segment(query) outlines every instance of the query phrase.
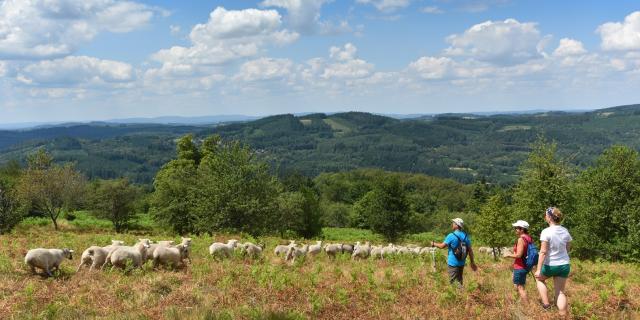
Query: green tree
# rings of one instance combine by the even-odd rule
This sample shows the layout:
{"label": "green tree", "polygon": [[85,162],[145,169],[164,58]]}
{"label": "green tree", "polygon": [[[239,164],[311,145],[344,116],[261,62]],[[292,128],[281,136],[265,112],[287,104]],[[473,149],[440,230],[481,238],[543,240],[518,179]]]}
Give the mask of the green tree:
{"label": "green tree", "polygon": [[391,176],[377,181],[376,186],[354,205],[354,211],[365,220],[369,228],[373,231],[380,234],[390,241],[395,241],[402,237],[409,229],[409,222],[411,214],[409,203],[406,196],[406,193],[398,177]]}
{"label": "green tree", "polygon": [[95,211],[97,216],[109,219],[113,224],[116,232],[122,232],[128,228],[132,219],[135,215],[134,205],[140,193],[139,189],[129,183],[128,179],[122,179],[97,181],[93,187],[92,197],[91,201],[92,207]]}
{"label": "green tree", "polygon": [[538,233],[546,226],[543,217],[546,208],[550,206],[559,207],[565,214],[573,212],[572,207],[573,203],[571,199],[569,171],[566,165],[556,154],[557,147],[556,143],[549,143],[540,137],[532,146],[532,150],[520,169],[521,177],[515,188],[513,199],[514,219],[528,221],[531,227],[529,232]]}
{"label": "green tree", "polygon": [[68,211],[83,203],[86,185],[86,181],[83,175],[74,168],[72,164],[60,165],[54,164],[50,155],[41,149],[36,154],[29,157],[28,167],[20,177],[17,187],[17,193],[18,197],[27,210],[32,208],[45,213],[51,219],[56,231],[58,228],[57,219],[63,211]]}
{"label": "green tree", "polygon": [[572,232],[574,239],[574,249],[577,255],[587,258],[601,257],[608,259],[620,259],[640,261],[640,237],[638,236],[640,227],[640,159],[637,152],[628,147],[622,146],[615,146],[606,150],[598,159],[595,166],[583,171],[577,179],[576,188],[578,196],[576,215],[568,217],[567,222],[572,228]]}
{"label": "green tree", "polygon": [[21,221],[22,215],[18,209],[17,201],[12,193],[5,185],[1,180],[0,182],[0,234],[6,233],[13,229],[14,226]]}
{"label": "green tree", "polygon": [[177,147],[178,159],[191,160],[197,165],[200,161],[201,157],[201,154],[196,145],[193,141],[193,134],[187,134],[179,139],[177,143]]}
{"label": "green tree", "polygon": [[498,259],[497,253],[499,252],[499,248],[506,246],[512,241],[513,237],[511,222],[511,217],[509,213],[509,209],[502,194],[497,194],[490,197],[486,203],[481,208],[479,213],[476,217],[474,226],[474,230],[477,236],[486,244],[493,249],[494,259]]}
{"label": "green tree", "polygon": [[154,182],[154,191],[149,200],[150,207],[149,211],[160,224],[170,228],[175,232],[182,235],[196,232],[196,223],[198,219],[195,213],[195,196],[198,178],[197,175],[197,168],[193,160],[181,159],[175,159],[163,166],[156,176]]}

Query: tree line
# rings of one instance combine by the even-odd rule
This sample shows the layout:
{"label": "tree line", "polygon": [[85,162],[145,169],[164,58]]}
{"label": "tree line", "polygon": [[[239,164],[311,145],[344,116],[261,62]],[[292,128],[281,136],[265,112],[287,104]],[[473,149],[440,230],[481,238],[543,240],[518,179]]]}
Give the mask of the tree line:
{"label": "tree line", "polygon": [[493,247],[508,246],[514,241],[510,223],[519,219],[527,220],[531,226],[531,233],[537,235],[544,227],[543,215],[545,207],[554,206],[561,208],[567,217],[564,223],[574,236],[574,254],[584,258],[635,261],[640,260],[640,234],[634,230],[640,225],[640,158],[637,151],[625,146],[614,146],[604,151],[593,165],[582,170],[570,165],[568,160],[559,156],[557,144],[541,138],[531,146],[531,151],[519,169],[518,183],[507,187],[490,183],[480,176],[474,184],[464,185],[452,180],[407,173],[391,172],[375,169],[363,169],[334,173],[323,173],[312,179],[294,171],[280,177],[273,175],[269,164],[258,157],[258,152],[235,140],[225,140],[215,134],[199,140],[188,134],[177,141],[175,158],[163,165],[156,175],[152,187],[135,185],[125,179],[88,181],[72,164],[56,164],[48,153],[42,149],[29,156],[25,168],[14,162],[0,168],[0,233],[9,232],[24,216],[37,215],[49,217],[55,229],[60,217],[73,218],[73,210],[85,209],[100,217],[109,219],[117,232],[127,231],[136,213],[143,212],[152,216],[157,224],[178,234],[194,234],[224,232],[243,232],[257,236],[270,234],[285,237],[319,237],[324,226],[366,228],[382,235],[390,241],[398,241],[408,233],[430,232],[445,233],[453,216],[463,216],[470,227],[470,233],[479,241]]}

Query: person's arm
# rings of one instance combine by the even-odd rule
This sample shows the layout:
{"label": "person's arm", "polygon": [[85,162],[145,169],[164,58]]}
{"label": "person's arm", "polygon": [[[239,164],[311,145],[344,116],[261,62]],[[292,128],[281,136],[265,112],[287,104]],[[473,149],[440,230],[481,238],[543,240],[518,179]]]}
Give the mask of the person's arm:
{"label": "person's arm", "polygon": [[524,253],[525,243],[524,239],[520,238],[519,238],[517,242],[516,252],[513,254],[509,254],[505,255],[505,257],[517,259],[522,257]]}
{"label": "person's arm", "polygon": [[432,240],[431,245],[432,247],[436,247],[442,249],[443,249],[448,247],[447,243],[440,243],[433,241]]}
{"label": "person's arm", "polygon": [[535,277],[538,278],[540,277],[543,264],[546,258],[547,253],[549,248],[549,244],[548,241],[542,241],[541,244],[541,249],[540,249],[538,262],[537,269],[535,273]]}

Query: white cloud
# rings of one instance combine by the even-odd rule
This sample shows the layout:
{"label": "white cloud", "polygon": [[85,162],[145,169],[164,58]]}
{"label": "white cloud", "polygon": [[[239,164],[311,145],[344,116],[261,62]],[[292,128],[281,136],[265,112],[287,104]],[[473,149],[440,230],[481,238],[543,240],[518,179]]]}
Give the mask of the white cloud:
{"label": "white cloud", "polygon": [[373,5],[377,10],[384,12],[392,12],[398,9],[404,8],[410,5],[411,0],[356,0],[357,3]]}
{"label": "white cloud", "polygon": [[453,60],[447,57],[421,57],[421,58],[409,64],[409,69],[417,74],[421,78],[430,80],[435,79],[441,79],[446,77],[450,75],[453,70],[454,62]]}
{"label": "white cloud", "polygon": [[432,14],[443,14],[444,12],[443,10],[436,6],[427,6],[422,8],[419,10],[423,13]]}
{"label": "white cloud", "polygon": [[322,78],[326,79],[335,78],[363,78],[369,76],[372,72],[374,68],[374,65],[356,57],[357,49],[352,43],[346,43],[343,48],[337,47],[331,47],[329,51],[330,53],[330,57],[336,62],[327,64],[322,74]]}
{"label": "white cloud", "polygon": [[199,65],[220,65],[240,58],[254,56],[258,54],[262,48],[268,45],[285,45],[298,39],[298,34],[281,28],[281,17],[276,10],[259,10],[255,9],[235,10],[227,10],[219,6],[211,13],[207,23],[194,26],[189,37],[192,43],[190,47],[177,46],[161,50],[152,55],[153,59],[160,62],[176,65],[192,64]]}
{"label": "white cloud", "polygon": [[288,13],[287,19],[290,26],[295,30],[304,34],[313,34],[315,33],[328,34],[350,32],[352,29],[345,20],[336,25],[327,21],[320,20],[322,6],[327,3],[334,1],[332,0],[264,0],[260,5],[264,7],[277,7],[286,9]]}
{"label": "white cloud", "polygon": [[180,34],[181,32],[181,27],[177,25],[170,25],[169,27],[171,35],[176,36]]}
{"label": "white cloud", "polygon": [[293,62],[288,59],[262,58],[246,62],[240,67],[240,71],[235,78],[245,81],[274,80],[272,79],[284,78],[292,74]]}
{"label": "white cloud", "polygon": [[6,62],[4,61],[0,61],[0,77],[4,77],[8,72],[8,67]]}
{"label": "white cloud", "polygon": [[24,84],[39,86],[84,86],[109,84],[114,85],[134,81],[135,75],[132,66],[126,63],[109,60],[101,60],[96,58],[84,56],[69,56],[61,59],[41,61],[33,64],[28,65],[20,70],[17,75],[17,80]]}
{"label": "white cloud", "polygon": [[92,40],[100,31],[119,32],[128,32],[147,24],[158,10],[137,2],[110,0],[85,0],[81,1],[63,0],[6,0],[0,3],[0,59],[43,59],[59,57],[72,54],[82,44]]}
{"label": "white cloud", "polygon": [[623,51],[628,50],[640,50],[640,11],[636,11],[626,16],[624,22],[609,22],[599,26],[596,32],[600,34],[601,38],[601,48],[604,50],[619,50]]}
{"label": "white cloud", "polygon": [[473,26],[467,30],[462,34],[455,34],[447,37],[447,41],[451,46],[445,50],[445,54],[451,56],[467,56],[481,61],[485,61],[500,65],[511,65],[526,62],[524,61],[543,57],[541,50],[545,41],[536,27],[536,23],[521,23],[514,19],[507,19],[503,21],[487,21]]}
{"label": "white cloud", "polygon": [[330,58],[340,61],[345,61],[352,60],[356,57],[357,49],[352,43],[347,43],[343,48],[332,46],[329,51],[330,53]]}
{"label": "white cloud", "polygon": [[556,56],[569,56],[582,55],[588,52],[584,48],[582,42],[572,39],[566,38],[562,38],[560,41],[559,46],[554,50],[553,55]]}

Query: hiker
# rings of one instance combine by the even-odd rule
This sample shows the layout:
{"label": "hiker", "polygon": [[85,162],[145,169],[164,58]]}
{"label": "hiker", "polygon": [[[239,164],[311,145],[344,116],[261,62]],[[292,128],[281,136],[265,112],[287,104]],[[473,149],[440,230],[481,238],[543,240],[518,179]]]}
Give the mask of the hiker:
{"label": "hiker", "polygon": [[528,302],[527,295],[525,288],[527,274],[531,270],[525,264],[524,258],[527,256],[527,245],[532,243],[532,237],[528,234],[529,224],[525,221],[519,220],[512,224],[516,233],[517,239],[513,249],[514,254],[505,254],[505,258],[511,258],[515,259],[513,265],[513,283],[520,296],[522,302],[526,304]]}
{"label": "hiker", "polygon": [[432,241],[431,245],[441,249],[448,248],[448,257],[447,261],[448,267],[448,272],[451,284],[456,283],[461,287],[463,283],[463,271],[467,255],[467,253],[470,259],[470,265],[473,271],[478,270],[474,260],[474,256],[469,237],[463,230],[464,226],[464,221],[460,218],[452,219],[452,227],[453,231],[446,236],[443,243],[437,243]]}
{"label": "hiker", "polygon": [[551,307],[548,296],[548,290],[544,280],[549,278],[553,278],[556,302],[560,315],[565,316],[567,312],[567,306],[568,302],[565,292],[565,285],[570,272],[570,261],[568,253],[572,239],[567,229],[560,225],[563,215],[559,208],[551,207],[546,210],[544,217],[549,226],[542,231],[540,236],[541,244],[537,269],[535,273],[536,283],[542,302],[544,310]]}

